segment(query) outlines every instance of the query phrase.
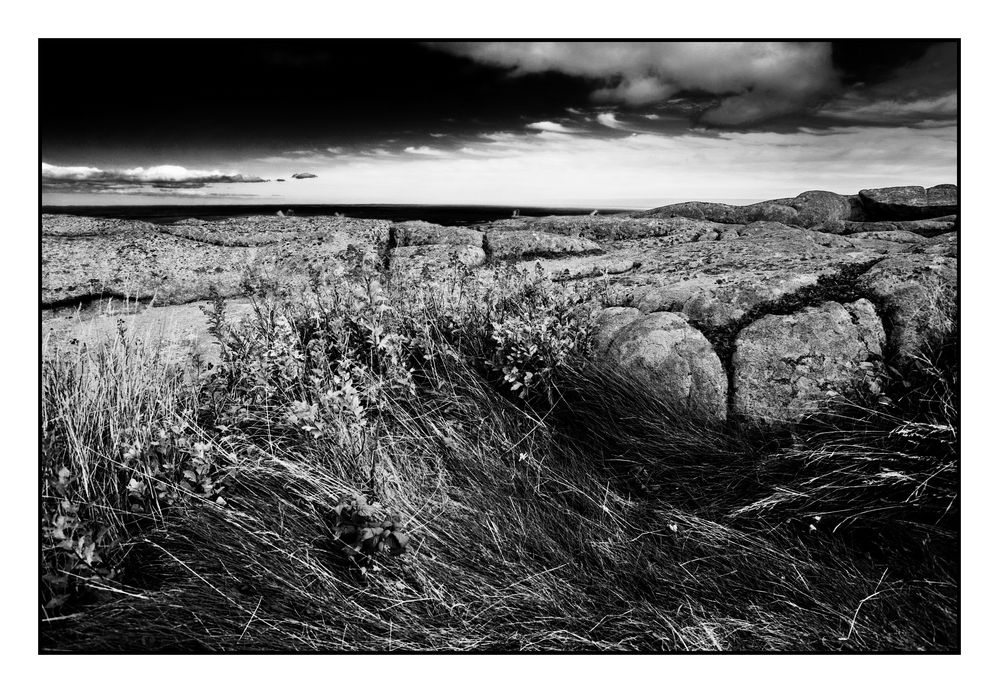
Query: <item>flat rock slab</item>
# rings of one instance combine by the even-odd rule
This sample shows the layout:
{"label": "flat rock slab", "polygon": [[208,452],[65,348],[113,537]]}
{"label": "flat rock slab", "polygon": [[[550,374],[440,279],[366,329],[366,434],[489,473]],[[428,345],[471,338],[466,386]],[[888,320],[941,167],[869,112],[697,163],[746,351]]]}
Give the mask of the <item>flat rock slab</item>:
{"label": "flat rock slab", "polygon": [[650,314],[631,321],[634,314],[622,311],[604,317],[605,330],[613,322],[628,323],[620,328],[604,349],[605,361],[646,381],[666,400],[710,419],[723,420],[727,415],[727,379],[720,360],[708,340],[680,314],[664,312]]}
{"label": "flat rock slab", "polygon": [[246,248],[231,248],[193,242],[161,233],[143,231],[134,233],[70,237],[42,237],[42,287],[41,298],[43,306],[105,294],[145,298],[156,296],[160,301],[173,303],[206,298],[213,287],[225,296],[237,292],[242,274],[241,269],[250,257]]}
{"label": "flat rock slab", "polygon": [[379,236],[385,233],[389,225],[387,221],[358,219],[340,216],[295,217],[269,216],[238,217],[208,221],[197,219],[188,219],[156,227],[159,231],[207,244],[238,247],[264,246],[282,242],[324,242],[342,244],[359,241],[373,245]]}
{"label": "flat rock slab", "polygon": [[586,238],[528,230],[488,230],[485,242],[492,260],[516,260],[530,258],[596,254],[602,253],[603,249],[600,245]]}
{"label": "flat rock slab", "polygon": [[139,232],[147,232],[155,230],[155,226],[147,222],[132,220],[106,219],[102,218],[67,215],[42,214],[42,236],[64,236],[68,237],[83,236],[98,236],[124,234]]}
{"label": "flat rock slab", "polygon": [[856,235],[862,233],[880,233],[888,231],[902,231],[916,234],[926,237],[932,237],[957,230],[957,216],[951,215],[942,217],[931,219],[903,221],[868,221],[864,222],[846,221],[838,221],[828,222],[819,226],[815,230],[835,234]]}
{"label": "flat rock slab", "polygon": [[617,280],[616,276],[636,270],[641,267],[641,262],[630,257],[620,257],[604,255],[598,256],[573,256],[557,258],[540,258],[527,260],[517,263],[518,267],[530,270],[540,267],[542,272],[556,281],[567,281],[585,279],[597,279],[602,278],[609,282],[613,282]]}
{"label": "flat rock slab", "polygon": [[[43,316],[43,347],[50,351],[77,350],[86,347],[92,348],[117,336],[119,328],[118,321],[122,321],[127,334],[159,346],[160,352],[168,361],[192,363],[195,356],[205,363],[219,364],[220,350],[218,343],[208,332],[208,322],[202,308],[211,308],[210,302],[197,302],[178,306],[150,307],[134,306],[100,311],[95,314],[79,314],[72,311],[56,311]],[[227,322],[235,323],[252,314],[251,303],[243,298],[226,302]]]}
{"label": "flat rock slab", "polygon": [[956,214],[958,210],[958,194],[957,187],[953,185],[938,185],[927,189],[920,186],[907,186],[861,190],[859,194],[868,220],[883,221],[927,219]]}
{"label": "flat rock slab", "polygon": [[669,237],[678,243],[687,242],[708,231],[726,228],[730,225],[694,220],[680,217],[650,218],[636,215],[582,216],[554,216],[538,218],[524,217],[497,221],[482,227],[486,231],[531,231],[579,237],[600,242],[655,237]]}
{"label": "flat rock slab", "polygon": [[438,245],[482,246],[483,238],[483,232],[468,228],[444,226],[422,221],[409,221],[392,224],[389,231],[397,246]]}
{"label": "flat rock slab", "polygon": [[865,386],[877,387],[875,378],[885,339],[883,326],[872,304],[864,299],[845,305],[833,301],[789,315],[770,315],[754,322],[739,333],[732,359],[733,381],[733,412],[750,420],[766,422],[796,422],[811,413],[828,408],[852,388]]}
{"label": "flat rock slab", "polygon": [[260,247],[248,247],[204,243],[155,231],[141,231],[136,233],[70,237],[42,236],[42,305],[49,306],[104,295],[112,295],[146,299],[155,298],[159,304],[176,304],[209,298],[214,290],[223,296],[240,295],[248,271],[259,271],[286,286],[307,283],[311,271],[325,269],[340,263],[351,244],[349,237],[339,234],[326,238],[294,238]]}
{"label": "flat rock slab", "polygon": [[925,236],[906,230],[892,230],[876,230],[864,231],[850,234],[849,238],[853,240],[877,240],[888,241],[897,243],[916,244],[928,243],[930,239]]}
{"label": "flat rock slab", "polygon": [[42,306],[49,306],[87,300],[104,295],[148,299],[154,298],[158,304],[177,304],[209,298],[214,290],[223,296],[241,295],[247,273],[260,272],[286,287],[306,285],[312,272],[329,270],[342,264],[351,246],[360,248],[363,255],[376,248],[379,224],[387,228],[387,223],[334,217],[257,217],[210,221],[164,226],[128,221],[53,216],[49,228],[60,232],[42,235]]}
{"label": "flat rock slab", "polygon": [[956,318],[957,304],[957,258],[938,255],[915,253],[893,256],[878,263],[858,279],[858,284],[878,300],[887,314],[888,322],[891,326],[888,343],[897,358],[904,362],[913,360],[932,341],[950,328]]}
{"label": "flat rock slab", "polygon": [[818,282],[821,277],[841,271],[845,267],[873,262],[891,253],[904,251],[904,244],[872,240],[855,242],[841,237],[773,224],[761,224],[740,228],[730,239],[679,245],[657,245],[658,238],[612,244],[603,258],[616,261],[641,259],[641,267],[614,277],[606,287],[606,304],[634,307],[644,312],[682,312],[700,327],[717,328],[736,322],[762,304],[776,301]]}

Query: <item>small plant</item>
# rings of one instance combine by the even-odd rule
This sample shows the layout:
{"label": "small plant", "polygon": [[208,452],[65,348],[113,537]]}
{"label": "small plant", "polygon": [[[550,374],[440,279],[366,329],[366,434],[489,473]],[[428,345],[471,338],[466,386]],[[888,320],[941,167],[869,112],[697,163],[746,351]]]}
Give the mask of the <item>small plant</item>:
{"label": "small plant", "polygon": [[[52,509],[43,517],[43,572],[41,577],[43,609],[49,612],[57,611],[73,596],[81,593],[85,582],[114,576],[114,571],[104,562],[104,554],[110,543],[109,527],[100,527],[81,513],[81,505],[67,498],[61,498],[56,503],[46,503]],[[58,487],[66,491],[71,483],[71,472],[64,467],[59,470]]]}
{"label": "small plant", "polygon": [[587,304],[590,297],[567,287],[558,285],[543,275],[539,264],[533,277],[527,272],[514,271],[498,283],[499,295],[491,306],[488,339],[491,352],[485,362],[493,371],[501,375],[506,386],[523,400],[536,391],[551,400],[558,373],[572,361],[585,358],[589,352],[593,326]]}
{"label": "small plant", "polygon": [[126,486],[130,510],[134,512],[147,511],[153,509],[162,512],[165,508],[183,503],[194,496],[222,504],[226,503],[221,495],[225,488],[222,479],[224,475],[220,462],[213,454],[212,445],[191,440],[187,424],[179,423],[167,429],[160,429],[156,438],[145,445],[136,440],[125,448],[123,454],[124,465],[132,470]]}
{"label": "small plant", "polygon": [[381,554],[397,556],[405,552],[410,539],[408,535],[399,530],[400,521],[398,515],[389,515],[377,504],[368,504],[364,497],[343,495],[332,510],[330,519],[336,547],[341,555],[350,561],[359,569],[362,576],[375,567],[374,558]]}

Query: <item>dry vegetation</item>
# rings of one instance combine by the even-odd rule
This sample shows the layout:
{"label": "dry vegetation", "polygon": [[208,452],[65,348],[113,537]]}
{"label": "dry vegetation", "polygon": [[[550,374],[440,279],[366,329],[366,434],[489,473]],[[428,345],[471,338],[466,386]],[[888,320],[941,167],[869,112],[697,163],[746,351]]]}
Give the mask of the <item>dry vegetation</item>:
{"label": "dry vegetation", "polygon": [[669,406],[623,374],[603,371],[588,363],[590,299],[561,284],[501,268],[486,282],[456,264],[425,289],[399,289],[358,256],[347,274],[314,278],[308,291],[287,296],[259,279],[253,319],[230,325],[220,298],[210,317],[224,354],[220,367],[165,363],[155,346],[123,331],[98,349],[43,354],[43,533],[41,617],[44,650],[123,651],[507,650],[586,651],[738,650],[956,650],[957,578],[956,328],[945,329],[918,364],[894,373],[880,402],[857,402],[847,415],[807,422],[793,431],[759,431],[705,423]]}

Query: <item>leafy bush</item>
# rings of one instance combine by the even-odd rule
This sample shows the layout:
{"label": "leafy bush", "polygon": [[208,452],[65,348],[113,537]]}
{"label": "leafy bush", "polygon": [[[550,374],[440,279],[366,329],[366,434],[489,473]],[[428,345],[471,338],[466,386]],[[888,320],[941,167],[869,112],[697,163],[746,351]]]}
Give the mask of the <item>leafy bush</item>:
{"label": "leafy bush", "polygon": [[430,291],[450,298],[447,304],[421,293],[409,302],[410,315],[423,324],[434,326],[434,334],[421,340],[423,354],[428,351],[427,344],[442,339],[451,345],[503,385],[506,390],[524,400],[537,393],[551,404],[559,376],[569,365],[583,362],[589,354],[594,327],[591,294],[574,287],[553,282],[538,265],[534,273],[511,265],[499,265],[485,281],[474,280],[471,274],[457,270],[446,286],[434,285]]}

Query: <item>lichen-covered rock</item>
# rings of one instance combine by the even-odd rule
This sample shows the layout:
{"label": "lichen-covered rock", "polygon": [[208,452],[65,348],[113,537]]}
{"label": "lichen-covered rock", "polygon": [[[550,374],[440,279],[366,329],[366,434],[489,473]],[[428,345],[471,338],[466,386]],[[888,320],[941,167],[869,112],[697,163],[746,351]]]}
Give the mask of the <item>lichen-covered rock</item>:
{"label": "lichen-covered rock", "polygon": [[874,221],[893,221],[927,219],[955,214],[958,212],[957,186],[947,184],[934,186],[928,189],[918,186],[906,186],[861,190],[859,194],[868,219]]}
{"label": "lichen-covered rock", "polygon": [[444,226],[422,221],[409,221],[392,224],[389,233],[394,237],[396,246],[439,245],[457,245],[482,246],[482,232],[468,228],[456,226]]}
{"label": "lichen-covered rock", "polygon": [[929,238],[927,243],[915,247],[913,252],[934,255],[944,256],[953,258],[957,258],[958,242],[956,231]]}
{"label": "lichen-covered rock", "polygon": [[731,282],[716,284],[717,280],[710,277],[693,279],[653,289],[642,297],[637,304],[638,309],[647,312],[666,311],[681,312],[698,325],[714,328],[721,327],[737,321],[760,304],[772,302],[816,283],[821,275],[817,273],[787,273],[775,274],[769,281],[763,282],[752,276],[733,277]]}
{"label": "lichen-covered rock", "polygon": [[755,421],[770,422],[794,422],[813,412],[829,407],[849,389],[866,385],[877,388],[875,377],[885,338],[883,326],[872,304],[864,299],[845,305],[831,301],[790,315],[770,315],[754,322],[739,333],[732,359],[734,413]]}
{"label": "lichen-covered rock", "polygon": [[464,245],[452,245],[436,244],[434,245],[418,245],[398,247],[392,250],[390,256],[390,266],[392,270],[406,273],[419,272],[425,269],[440,269],[453,263],[457,263],[469,267],[473,267],[483,264],[486,258],[484,250],[480,246]]}
{"label": "lichen-covered rock", "polygon": [[836,248],[847,248],[852,246],[849,240],[842,238],[835,234],[824,233],[814,229],[804,230],[790,227],[780,222],[765,222],[761,221],[748,224],[738,228],[733,231],[739,238],[770,239],[777,239],[792,243],[802,241],[825,247]]}
{"label": "lichen-covered rock", "polygon": [[865,291],[877,298],[886,311],[891,330],[889,336],[889,346],[901,362],[911,361],[926,345],[951,327],[956,316],[957,270],[957,258],[938,255],[913,253],[892,256],[875,265],[858,279],[858,285]]}
{"label": "lichen-covered rock", "polygon": [[540,262],[543,270],[555,281],[565,281],[590,278],[601,278],[611,282],[610,276],[627,273],[640,267],[642,262],[629,258],[607,258],[603,256],[570,256],[561,258],[549,259],[543,262],[527,260],[524,265],[533,265],[535,269]]}
{"label": "lichen-covered rock", "polygon": [[649,274],[651,285],[642,290],[634,289],[627,293],[626,303],[646,312],[682,312],[699,326],[717,328],[735,322],[762,304],[772,302],[816,284],[822,276],[834,273],[845,267],[870,262],[883,256],[880,249],[859,249],[850,241],[842,237],[789,227],[774,222],[759,222],[740,228],[738,239],[712,241],[705,250],[695,254],[681,247],[670,248],[644,262],[640,272]]}
{"label": "lichen-covered rock", "polygon": [[[689,324],[684,316],[676,313],[661,312],[647,315],[629,323],[617,332],[606,351],[606,362],[631,373],[647,382],[667,400],[711,419],[725,419],[727,412],[727,379],[720,360],[712,346],[703,335]],[[608,317],[608,329],[614,330],[610,323],[632,317],[631,313],[619,312]]]}
{"label": "lichen-covered rock", "polygon": [[604,309],[598,313],[595,319],[594,344],[594,353],[597,358],[605,356],[611,344],[621,331],[628,325],[642,317],[642,312],[635,308],[623,307],[613,307]]}
{"label": "lichen-covered rock", "polygon": [[515,260],[524,258],[555,257],[566,255],[579,255],[598,254],[603,252],[600,245],[586,238],[569,236],[528,230],[492,230],[487,231],[485,244],[494,260]]}
{"label": "lichen-covered rock", "polygon": [[42,236],[53,236],[77,237],[86,236],[102,236],[155,231],[154,225],[143,221],[115,219],[107,219],[96,217],[83,217],[71,215],[42,214]]}
{"label": "lichen-covered rock", "polygon": [[889,229],[887,230],[879,230],[865,231],[851,234],[847,237],[852,240],[879,240],[897,243],[922,244],[929,242],[928,238],[913,232],[904,230]]}

